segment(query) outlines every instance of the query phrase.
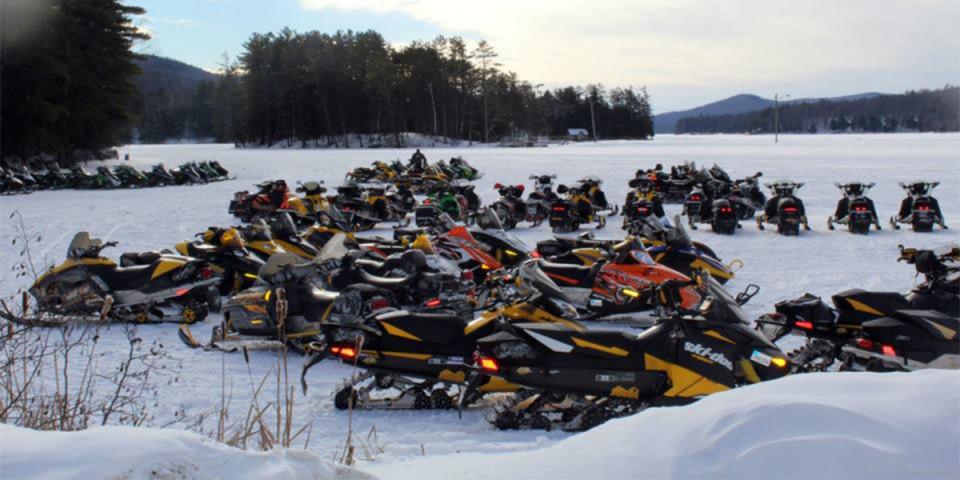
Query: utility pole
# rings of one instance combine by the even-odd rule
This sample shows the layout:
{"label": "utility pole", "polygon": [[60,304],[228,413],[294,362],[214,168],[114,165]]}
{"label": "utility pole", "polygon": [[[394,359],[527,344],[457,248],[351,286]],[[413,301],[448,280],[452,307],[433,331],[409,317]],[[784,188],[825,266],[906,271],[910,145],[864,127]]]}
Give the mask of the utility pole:
{"label": "utility pole", "polygon": [[779,109],[779,105],[778,94],[775,94],[775,143],[778,143],[779,127],[779,117],[778,113]]}
{"label": "utility pole", "polygon": [[594,107],[592,98],[588,96],[588,101],[590,109],[591,121],[592,131],[592,135],[595,142],[599,139],[597,134],[594,113]]}

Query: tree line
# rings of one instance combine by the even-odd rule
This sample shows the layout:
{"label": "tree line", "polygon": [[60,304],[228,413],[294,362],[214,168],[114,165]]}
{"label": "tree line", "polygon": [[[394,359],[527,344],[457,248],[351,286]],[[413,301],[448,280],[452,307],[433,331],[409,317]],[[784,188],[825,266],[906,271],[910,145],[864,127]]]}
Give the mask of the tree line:
{"label": "tree line", "polygon": [[885,95],[854,100],[837,101],[821,100],[813,103],[781,104],[778,112],[772,107],[752,112],[728,115],[685,117],[677,121],[675,133],[772,133],[776,130],[776,119],[779,115],[779,131],[788,133],[903,132],[951,132],[960,131],[960,87],[948,85],[941,89],[931,90],[913,90],[897,95]]}
{"label": "tree line", "polygon": [[138,98],[134,78],[140,73],[131,48],[135,41],[148,38],[131,23],[131,16],[144,14],[143,9],[124,4],[117,0],[3,0],[0,4],[0,67],[0,157],[27,157],[44,153],[65,159],[78,154],[94,155],[127,139],[134,121]]}
{"label": "tree line", "polygon": [[281,142],[343,146],[351,133],[382,137],[386,144],[401,144],[401,133],[409,132],[463,140],[490,142],[525,139],[537,136],[563,136],[570,128],[584,128],[599,138],[651,138],[653,127],[649,98],[644,88],[567,87],[550,90],[519,79],[515,74],[501,69],[494,48],[482,41],[472,50],[460,37],[443,37],[394,49],[377,31],[324,33],[313,31],[302,34],[286,28],[276,33],[255,33],[243,44],[244,50],[235,60],[224,58],[218,80],[198,84],[189,104],[205,106],[209,108],[182,108],[181,125],[199,128],[190,134],[250,146],[267,146]]}

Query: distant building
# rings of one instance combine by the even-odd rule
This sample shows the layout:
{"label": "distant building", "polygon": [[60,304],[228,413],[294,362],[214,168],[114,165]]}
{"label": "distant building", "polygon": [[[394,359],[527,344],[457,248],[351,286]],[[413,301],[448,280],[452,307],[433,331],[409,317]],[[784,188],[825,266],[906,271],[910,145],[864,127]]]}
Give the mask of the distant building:
{"label": "distant building", "polygon": [[587,140],[589,136],[587,129],[583,128],[572,128],[568,129],[567,138],[569,140],[576,141],[580,141]]}

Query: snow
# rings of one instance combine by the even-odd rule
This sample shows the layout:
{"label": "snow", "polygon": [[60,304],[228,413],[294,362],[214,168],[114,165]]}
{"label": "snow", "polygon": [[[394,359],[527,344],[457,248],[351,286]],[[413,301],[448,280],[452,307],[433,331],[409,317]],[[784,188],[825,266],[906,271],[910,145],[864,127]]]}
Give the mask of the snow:
{"label": "snow", "polygon": [[543,449],[523,453],[442,455],[393,464],[371,466],[367,470],[382,478],[408,478],[408,472],[417,472],[417,478],[550,478],[554,479],[615,478],[777,478],[781,479],[838,478],[957,478],[960,472],[960,371],[928,371],[908,374],[841,373],[798,375],[711,396],[694,404],[682,407],[649,409],[627,418],[617,419]]}
{"label": "snow", "polygon": [[104,427],[75,432],[42,432],[0,424],[0,476],[9,480],[33,478],[78,478],[273,478],[296,479],[363,479],[372,477],[348,467],[330,464],[311,451],[281,449],[268,452],[251,452],[229,447],[195,433],[180,430],[124,427]]}
{"label": "snow", "polygon": [[[702,228],[691,236],[712,246],[725,261],[741,259],[745,265],[727,287],[737,291],[754,282],[762,289],[745,309],[752,317],[771,310],[774,302],[809,292],[823,297],[850,287],[904,292],[915,284],[913,267],[896,261],[898,244],[927,248],[960,243],[960,134],[895,134],[891,135],[781,135],[779,145],[768,136],[659,136],[648,142],[611,141],[581,143],[533,149],[473,148],[435,148],[423,151],[431,161],[460,155],[486,174],[475,188],[486,204],[498,198],[493,183],[522,183],[535,173],[556,173],[560,182],[571,182],[585,175],[599,175],[610,200],[620,204],[628,190],[626,183],[637,169],[693,161],[706,167],[715,162],[737,178],[763,170],[765,182],[785,178],[807,183],[798,193],[804,199],[813,230],[793,239],[758,230],[749,222],[732,237],[722,237]],[[234,191],[248,189],[263,179],[325,180],[328,185],[339,185],[348,169],[378,160],[408,159],[413,149],[264,150],[234,148],[230,145],[138,145],[120,148],[120,158],[129,153],[132,165],[142,169],[161,161],[171,168],[187,160],[217,159],[238,179],[209,185],[111,191],[55,191],[0,198],[0,297],[8,297],[27,284],[11,274],[11,267],[22,260],[11,243],[15,232],[12,211],[20,211],[29,234],[43,238],[31,251],[40,267],[60,262],[75,231],[88,230],[93,236],[121,242],[119,248],[104,253],[118,258],[121,252],[169,248],[210,226],[235,224],[226,207]],[[364,438],[375,427],[379,453],[370,461],[362,458],[361,468],[372,463],[378,473],[388,472],[396,462],[455,453],[501,453],[539,451],[571,436],[561,432],[498,432],[485,421],[482,407],[465,410],[462,421],[451,411],[354,412],[352,420],[353,433]],[[275,352],[252,352],[248,371],[242,355],[225,355],[225,385],[221,385],[221,354],[190,350],[177,342],[175,325],[139,326],[139,335],[147,341],[161,339],[170,358],[165,360],[173,383],[161,389],[154,426],[170,423],[180,409],[193,416],[216,407],[222,388],[229,392],[236,413],[248,406],[251,388],[276,362]],[[856,180],[878,182],[870,193],[883,220],[895,213],[904,194],[896,182],[917,178],[942,181],[935,191],[952,229],[925,234],[885,229],[865,237],[825,229],[840,194],[833,182]],[[354,372],[351,368],[324,361],[308,374],[310,389],[304,398],[298,391],[296,428],[307,422],[314,423],[310,450],[329,460],[342,449],[350,419],[332,406],[332,395],[339,383]],[[122,329],[112,328],[101,335],[101,368],[111,368],[127,344]],[[530,244],[550,235],[546,224],[536,229],[520,228],[515,233]],[[221,318],[215,315],[192,329],[203,340]],[[932,413],[945,413],[927,405],[940,405],[938,396],[930,392],[917,402]],[[910,376],[884,376],[890,390],[899,392]],[[651,443],[649,461],[665,461],[673,454]],[[617,216],[597,236],[622,236]],[[670,409],[646,412],[643,416],[676,415]],[[663,429],[635,435],[640,438],[664,436]],[[704,401],[684,410],[690,419]],[[667,205],[668,215],[679,213],[680,205]],[[292,358],[291,371],[299,370],[300,358]]]}

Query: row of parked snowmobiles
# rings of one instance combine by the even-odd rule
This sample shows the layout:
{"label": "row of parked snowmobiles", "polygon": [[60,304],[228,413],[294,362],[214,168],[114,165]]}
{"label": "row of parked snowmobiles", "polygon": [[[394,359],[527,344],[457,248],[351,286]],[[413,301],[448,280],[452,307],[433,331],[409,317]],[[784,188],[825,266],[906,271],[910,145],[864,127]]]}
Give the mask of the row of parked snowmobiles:
{"label": "row of parked snowmobiles", "polygon": [[33,168],[21,163],[9,163],[0,169],[0,194],[14,194],[29,193],[37,190],[70,189],[108,189],[154,187],[158,186],[202,184],[229,179],[228,172],[218,161],[187,162],[176,168],[168,169],[162,164],[155,165],[149,170],[141,171],[129,165],[123,164],[111,168],[105,165],[98,167],[91,173],[78,164],[66,170],[54,162],[43,165],[42,168]]}
{"label": "row of parked snowmobiles", "polygon": [[[798,235],[801,230],[810,230],[803,203],[796,193],[804,183],[782,180],[764,185],[771,191],[772,197],[768,199],[760,187],[759,180],[762,172],[743,178],[734,180],[720,167],[715,165],[709,169],[697,170],[692,163],[673,168],[673,172],[668,176],[659,168],[638,172],[628,185],[634,190],[627,194],[623,212],[624,217],[623,228],[629,230],[632,222],[649,215],[664,217],[662,204],[674,199],[679,189],[666,189],[673,193],[663,192],[663,186],[679,182],[689,189],[683,201],[683,212],[690,228],[697,229],[698,224],[707,223],[715,233],[731,235],[741,228],[741,221],[755,219],[758,229],[765,230],[765,224],[774,225],[778,233],[789,236]],[[899,184],[908,193],[897,216],[890,217],[890,224],[896,230],[906,223],[916,232],[930,232],[935,225],[947,229],[938,202],[930,193],[940,182],[917,181]],[[828,228],[833,231],[836,225],[845,225],[851,233],[867,234],[871,228],[882,229],[873,201],[865,194],[875,184],[862,182],[835,184],[845,194],[838,203],[835,214],[827,219]],[[677,176],[684,178],[681,183]]]}

